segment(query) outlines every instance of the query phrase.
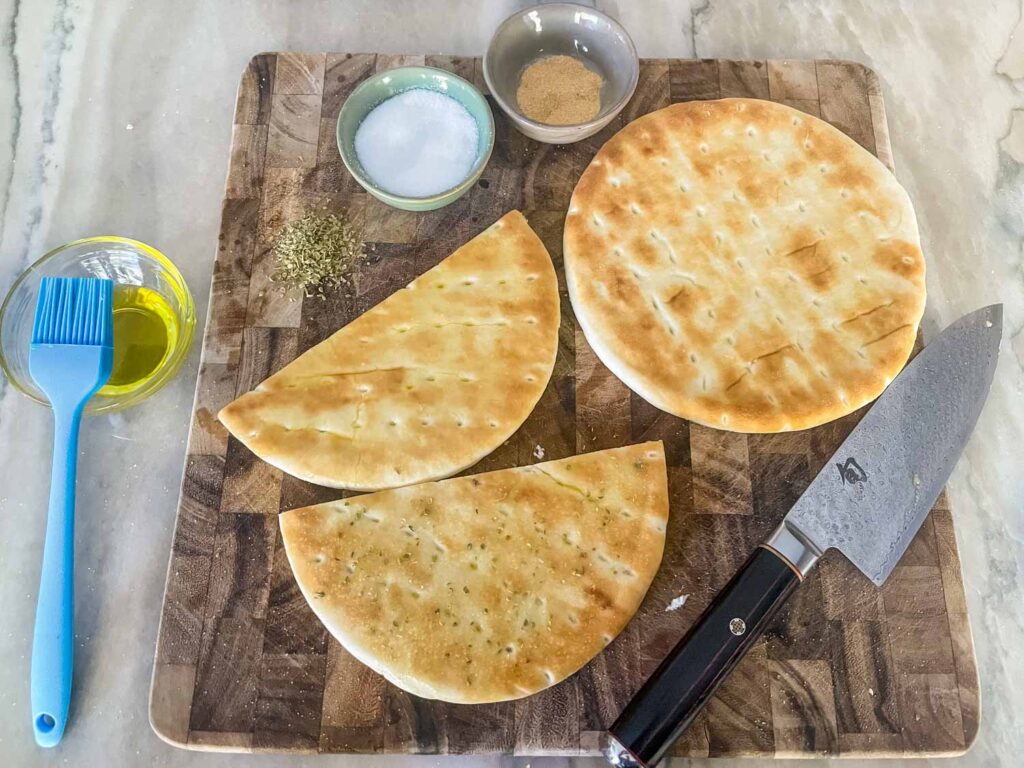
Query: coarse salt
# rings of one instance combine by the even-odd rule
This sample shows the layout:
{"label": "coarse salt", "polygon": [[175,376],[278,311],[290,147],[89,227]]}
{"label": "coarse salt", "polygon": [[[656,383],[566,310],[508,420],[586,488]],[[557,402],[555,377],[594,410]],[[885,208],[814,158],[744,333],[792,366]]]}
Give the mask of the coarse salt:
{"label": "coarse salt", "polygon": [[675,611],[683,607],[688,599],[689,594],[681,594],[676,597],[666,606],[665,610],[666,612]]}
{"label": "coarse salt", "polygon": [[476,161],[478,142],[478,128],[475,120],[464,106],[453,98],[435,91],[419,88],[406,91],[384,101],[368,113],[356,131],[354,146],[360,164],[375,184],[388,193],[409,197],[427,197],[443,192],[456,186],[468,177]]}

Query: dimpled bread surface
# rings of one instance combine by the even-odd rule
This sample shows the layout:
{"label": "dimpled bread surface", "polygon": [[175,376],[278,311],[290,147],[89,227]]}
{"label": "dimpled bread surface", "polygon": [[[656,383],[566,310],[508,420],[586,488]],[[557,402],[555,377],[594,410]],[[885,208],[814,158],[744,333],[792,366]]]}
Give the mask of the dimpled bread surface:
{"label": "dimpled bread surface", "polygon": [[462,703],[482,703],[520,698],[552,686],[581,668],[616,636],[636,612],[661,562],[669,510],[664,450],[661,442],[649,442],[538,464],[359,496],[282,513],[280,524],[287,556],[302,592],[319,618],[352,655],[403,689],[420,696]]}
{"label": "dimpled bread surface", "polygon": [[741,432],[774,432],[810,428],[848,414],[877,397],[902,368],[911,353],[925,301],[925,268],[914,211],[905,190],[877,159],[844,134],[823,121],[783,105],[758,100],[730,99],[677,104],[637,119],[604,144],[578,182],[571,201],[564,234],[565,271],[574,313],[595,353],[627,385],[658,408],[704,425]]}
{"label": "dimpled bread surface", "polygon": [[358,490],[374,490],[447,477],[479,461],[509,437],[531,413],[551,377],[557,348],[560,311],[555,271],[545,247],[519,211],[512,211],[430,270],[311,349],[220,411],[219,418],[231,433],[260,458],[294,476],[320,485]]}

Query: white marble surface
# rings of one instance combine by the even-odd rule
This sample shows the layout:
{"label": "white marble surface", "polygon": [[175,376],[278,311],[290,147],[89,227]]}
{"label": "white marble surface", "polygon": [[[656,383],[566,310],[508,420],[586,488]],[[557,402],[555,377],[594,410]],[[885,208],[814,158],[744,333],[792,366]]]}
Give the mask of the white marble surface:
{"label": "white marble surface", "polygon": [[[967,756],[943,764],[961,766],[1017,765],[1024,750],[1024,655],[1019,650],[1024,631],[1024,474],[1018,470],[1024,427],[1021,403],[1024,307],[1024,27],[1020,0],[991,0],[987,3],[730,0],[598,2],[625,22],[644,56],[842,57],[873,65],[883,82],[899,175],[917,204],[929,267],[928,333],[968,310],[997,299],[1006,303],[1005,339],[995,385],[982,421],[950,484],[982,679],[983,721],[979,741]],[[0,291],[38,254],[69,239],[100,233],[124,234],[158,245],[181,265],[204,317],[237,78],[253,51],[281,49],[479,54],[496,23],[519,3],[373,0],[226,3],[215,0],[0,0]],[[146,699],[198,357],[197,347],[176,382],[143,407],[116,417],[93,419],[85,428],[78,511],[77,652],[72,725],[58,750],[36,750],[29,729],[27,667],[46,504],[49,414],[0,382],[0,654],[0,766],[153,766],[497,765],[498,759],[296,758],[197,754],[176,750],[162,743],[148,727]]]}

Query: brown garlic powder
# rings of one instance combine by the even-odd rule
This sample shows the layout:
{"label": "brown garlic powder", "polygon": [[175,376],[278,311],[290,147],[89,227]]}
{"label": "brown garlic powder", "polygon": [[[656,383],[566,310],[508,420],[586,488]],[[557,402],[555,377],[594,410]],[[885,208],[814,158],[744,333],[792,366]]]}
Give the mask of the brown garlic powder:
{"label": "brown garlic powder", "polygon": [[596,117],[600,110],[600,94],[604,81],[600,75],[588,69],[579,59],[565,55],[557,55],[536,60],[525,69],[521,77],[516,96],[519,108],[525,116],[532,120],[550,125],[571,125],[585,122]]}

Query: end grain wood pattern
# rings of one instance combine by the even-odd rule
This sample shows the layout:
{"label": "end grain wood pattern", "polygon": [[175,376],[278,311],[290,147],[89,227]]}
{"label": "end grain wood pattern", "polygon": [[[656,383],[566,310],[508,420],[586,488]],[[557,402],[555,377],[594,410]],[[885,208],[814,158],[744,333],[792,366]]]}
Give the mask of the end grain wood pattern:
{"label": "end grain wood pattern", "polygon": [[[469,472],[533,463],[541,445],[546,459],[656,438],[666,443],[672,516],[662,568],[637,616],[611,645],[578,674],[537,696],[490,706],[453,705],[420,699],[392,686],[349,656],[311,613],[295,584],[281,544],[275,513],[344,495],[296,480],[258,460],[216,422],[218,409],[433,265],[511,208],[522,209],[560,268],[563,219],[574,183],[598,148],[629,120],[674,102],[735,96],[765,97],[823,117],[892,165],[883,104],[876,74],[858,64],[836,61],[645,60],[634,100],[608,128],[587,141],[560,147],[538,144],[517,133],[493,103],[498,137],[490,163],[471,193],[439,212],[411,213],[390,209],[363,192],[343,168],[333,134],[339,107],[362,77],[393,66],[423,63],[456,72],[485,90],[478,58],[281,53],[258,55],[247,67],[239,89],[207,329],[157,649],[151,704],[152,727],[169,742],[196,749],[358,752],[588,754],[628,699],[759,541],[771,531],[862,413],[803,433],[746,436],[711,430],[662,413],[628,390],[597,359],[574,322],[561,273],[563,323],[554,377],[535,411],[517,434]],[[675,750],[686,756],[883,756],[958,753],[971,744],[979,725],[978,683],[951,514],[944,495],[883,590],[876,589],[837,553],[828,554]],[[312,208],[347,214],[362,225],[370,249],[352,284],[319,301],[283,297],[270,282],[273,239],[284,224]],[[688,596],[681,609],[665,610],[680,595]]]}

